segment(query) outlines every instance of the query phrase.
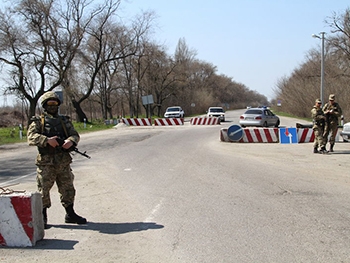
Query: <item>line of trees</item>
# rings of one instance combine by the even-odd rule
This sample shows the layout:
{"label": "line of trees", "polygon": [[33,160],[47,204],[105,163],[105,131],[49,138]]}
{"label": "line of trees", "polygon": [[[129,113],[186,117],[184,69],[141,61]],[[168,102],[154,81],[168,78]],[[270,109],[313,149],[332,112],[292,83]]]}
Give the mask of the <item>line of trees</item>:
{"label": "line of trees", "polygon": [[58,89],[63,91],[65,101],[60,111],[75,111],[77,121],[81,122],[89,119],[86,113],[90,112],[105,119],[127,115],[133,118],[148,112],[142,102],[142,96],[152,95],[155,103],[151,105],[151,114],[161,116],[167,106],[182,105],[187,115],[202,113],[210,106],[223,106],[231,109],[244,107],[248,105],[265,105],[269,103],[265,96],[250,90],[243,84],[235,82],[232,78],[217,74],[215,65],[196,59],[196,52],[188,47],[184,39],[180,39],[173,55],[169,55],[165,47],[153,41],[151,37],[154,32],[155,13],[145,11],[127,23],[123,22],[118,15],[120,8],[121,0],[90,1],[86,0],[19,0],[0,11],[0,62],[3,80],[6,84],[3,88],[4,94],[13,94],[25,105],[27,118],[36,114],[40,97],[44,92]]}
{"label": "line of trees", "polygon": [[[324,72],[324,92],[323,97],[324,103],[328,101],[328,97],[331,93],[336,95],[336,100],[342,108],[345,121],[350,121],[350,90],[349,86],[350,78],[350,9],[346,9],[342,14],[333,13],[330,17],[326,18],[325,23],[330,27],[330,33],[325,34],[325,49]],[[310,111],[315,102],[315,98],[320,98],[321,64],[321,49],[312,49],[307,53],[305,62],[295,69],[290,76],[286,76],[279,79],[275,89],[276,98],[282,102],[281,110],[295,115],[301,117],[311,117]]]}

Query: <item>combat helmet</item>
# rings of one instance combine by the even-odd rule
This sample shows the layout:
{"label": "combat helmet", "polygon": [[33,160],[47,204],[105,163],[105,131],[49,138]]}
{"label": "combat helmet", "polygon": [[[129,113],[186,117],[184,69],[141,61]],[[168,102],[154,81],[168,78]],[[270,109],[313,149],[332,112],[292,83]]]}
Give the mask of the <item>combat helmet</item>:
{"label": "combat helmet", "polygon": [[61,102],[58,95],[54,92],[53,91],[49,91],[45,93],[41,96],[41,105],[44,109],[45,103],[49,100],[55,100],[59,103],[58,105],[62,104],[61,103]]}

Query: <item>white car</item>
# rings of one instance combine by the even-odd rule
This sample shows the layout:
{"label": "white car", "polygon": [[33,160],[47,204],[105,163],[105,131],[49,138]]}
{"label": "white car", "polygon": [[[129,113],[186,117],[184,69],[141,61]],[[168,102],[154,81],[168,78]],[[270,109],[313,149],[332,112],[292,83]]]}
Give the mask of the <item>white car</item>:
{"label": "white car", "polygon": [[343,127],[343,128],[340,134],[342,137],[344,142],[348,142],[350,139],[350,122],[348,122],[344,124]]}
{"label": "white car", "polygon": [[207,117],[218,117],[221,119],[219,120],[225,122],[225,112],[223,108],[221,107],[210,107],[207,112]]}
{"label": "white car", "polygon": [[173,107],[168,107],[166,110],[166,111],[164,115],[165,118],[184,118],[185,114],[183,110],[180,106],[171,106]]}

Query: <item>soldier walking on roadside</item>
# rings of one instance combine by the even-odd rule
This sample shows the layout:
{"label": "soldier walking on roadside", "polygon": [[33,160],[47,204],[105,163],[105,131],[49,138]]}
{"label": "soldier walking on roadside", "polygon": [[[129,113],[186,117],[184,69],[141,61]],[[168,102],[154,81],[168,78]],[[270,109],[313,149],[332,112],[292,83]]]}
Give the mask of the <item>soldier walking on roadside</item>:
{"label": "soldier walking on roadside", "polygon": [[326,117],[326,121],[325,126],[323,137],[324,142],[323,144],[324,146],[323,151],[327,152],[326,147],[325,149],[328,139],[329,134],[330,136],[329,142],[330,144],[330,152],[333,152],[334,150],[335,139],[339,123],[339,118],[342,114],[342,110],[340,106],[336,101],[335,103],[335,96],[336,95],[332,94],[329,97],[329,102],[324,105],[322,109]]}
{"label": "soldier walking on roadside", "polygon": [[[323,112],[321,108],[322,103],[320,99],[316,99],[315,104],[311,110],[311,116],[313,120],[313,126],[312,128],[314,132],[315,137],[313,147],[313,153],[322,153],[322,149],[325,147],[323,137],[325,122],[326,117],[325,117]],[[320,152],[318,149],[320,146]]]}
{"label": "soldier walking on roadside", "polygon": [[51,206],[50,191],[54,183],[56,182],[60,196],[60,200],[66,211],[65,222],[68,223],[87,224],[87,220],[75,213],[73,206],[75,195],[75,189],[73,183],[74,176],[69,165],[73,161],[68,149],[77,145],[79,141],[80,137],[67,116],[58,115],[58,110],[61,103],[60,99],[55,92],[50,91],[43,94],[41,98],[41,102],[44,112],[41,116],[33,117],[32,122],[29,126],[27,136],[29,145],[33,146],[37,146],[39,152],[36,159],[37,171],[37,187],[42,196],[43,207],[44,229],[48,228],[47,221],[47,209]]}

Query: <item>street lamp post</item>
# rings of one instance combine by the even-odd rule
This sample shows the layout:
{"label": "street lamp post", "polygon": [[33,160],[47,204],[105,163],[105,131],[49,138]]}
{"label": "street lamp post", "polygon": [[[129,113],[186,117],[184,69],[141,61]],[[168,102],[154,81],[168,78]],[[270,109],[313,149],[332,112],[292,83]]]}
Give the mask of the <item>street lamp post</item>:
{"label": "street lamp post", "polygon": [[324,84],[324,44],[325,36],[324,38],[325,32],[319,32],[320,36],[315,34],[312,35],[312,37],[321,39],[321,80],[320,95],[320,99],[323,105]]}

